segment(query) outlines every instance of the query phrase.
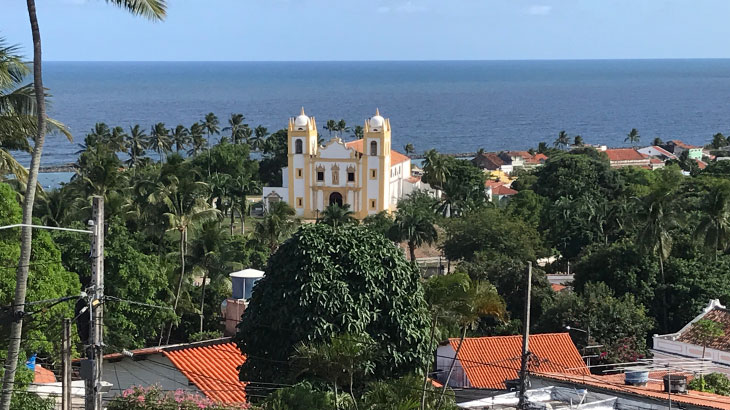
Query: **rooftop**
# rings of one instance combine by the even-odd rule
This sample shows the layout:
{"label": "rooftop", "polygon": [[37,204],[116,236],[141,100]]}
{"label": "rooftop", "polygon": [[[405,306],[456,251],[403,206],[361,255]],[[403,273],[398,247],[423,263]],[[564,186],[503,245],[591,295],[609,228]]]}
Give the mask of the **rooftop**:
{"label": "rooftop", "polygon": [[668,142],[668,143],[684,149],[694,149],[703,148],[701,147],[687,144],[680,140],[672,140]]}
{"label": "rooftop", "polygon": [[490,170],[496,170],[506,163],[495,153],[483,152],[484,153],[477,154],[473,160],[472,158],[472,163],[480,168]]}
{"label": "rooftop", "polygon": [[[720,307],[714,307],[703,315],[702,319],[714,321],[720,325],[724,331],[725,336],[708,340],[706,346],[709,348],[723,351],[730,352],[730,310]],[[682,342],[701,346],[703,342],[700,332],[693,322],[686,330],[682,331],[676,340]]]}
{"label": "rooftop", "polygon": [[[410,160],[410,158],[403,154],[394,150],[391,150],[391,166]],[[348,148],[354,149],[356,151],[362,154],[366,153],[365,152],[363,147],[364,141],[363,139],[357,139],[357,140],[346,142],[345,145]]]}
{"label": "rooftop", "polygon": [[609,161],[638,161],[645,160],[646,156],[640,153],[636,149],[630,148],[617,148],[615,149],[607,149],[605,152],[608,157]]}
{"label": "rooftop", "polygon": [[508,196],[515,195],[519,192],[505,185],[498,185],[492,188],[492,193],[493,195],[504,196]]}
{"label": "rooftop", "polygon": [[[522,341],[522,336],[495,336],[491,337],[465,338],[458,357],[472,387],[477,388],[504,390],[505,386],[505,381],[517,378],[521,363]],[[568,333],[550,333],[530,335],[530,350],[537,359],[530,361],[529,368],[530,372],[564,372],[569,371],[578,374],[588,374],[588,370]],[[450,346],[456,351],[459,342],[459,338],[449,339]]]}

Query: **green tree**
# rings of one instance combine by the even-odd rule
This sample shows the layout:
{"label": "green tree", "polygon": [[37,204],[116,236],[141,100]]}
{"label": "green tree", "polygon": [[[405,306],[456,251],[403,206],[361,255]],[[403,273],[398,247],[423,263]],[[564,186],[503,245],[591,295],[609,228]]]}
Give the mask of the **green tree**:
{"label": "green tree", "polygon": [[384,237],[362,226],[333,227],[323,224],[312,224],[304,226],[271,256],[265,270],[268,274],[258,282],[242,319],[236,339],[247,359],[241,368],[241,379],[280,382],[286,379],[288,359],[300,343],[320,343],[331,339],[332,335],[344,333],[367,333],[379,347],[375,360],[374,378],[398,377],[420,369],[429,361],[433,346],[428,344],[428,315],[417,270],[406,261],[399,249]]}
{"label": "green tree", "polygon": [[363,225],[374,231],[379,233],[383,235],[383,236],[387,236],[394,222],[394,220],[390,213],[386,211],[382,211],[375,214],[369,215],[363,219]]}
{"label": "green tree", "polygon": [[626,138],[625,138],[624,142],[630,142],[631,144],[635,146],[640,140],[640,136],[638,131],[636,128],[632,128],[630,132],[628,133]]}
{"label": "green tree", "polygon": [[436,150],[432,149],[425,153],[423,167],[424,171],[423,180],[434,188],[437,189],[441,189],[450,175],[446,161],[446,157],[441,156]]}
{"label": "green tree", "polygon": [[702,354],[702,358],[705,358],[706,346],[719,338],[725,336],[723,325],[715,321],[707,319],[701,319],[692,325],[691,331],[697,335],[702,344],[703,349]]}
{"label": "green tree", "polygon": [[655,146],[660,146],[664,144],[664,141],[659,137],[655,137],[653,141],[652,140],[652,145]]}
{"label": "green tree", "polygon": [[580,147],[584,145],[584,141],[582,137],[580,135],[576,135],[574,138],[574,145]]}
{"label": "green tree", "polygon": [[688,386],[691,390],[701,391],[726,396],[730,396],[730,379],[725,374],[716,372],[702,377],[696,377],[691,380]]}
{"label": "green tree", "polygon": [[127,138],[126,144],[128,147],[128,152],[130,157],[126,162],[129,167],[132,168],[137,166],[141,157],[143,157],[148,146],[149,142],[148,137],[138,123],[130,128],[129,134],[126,134]]}
{"label": "green tree", "polygon": [[166,156],[171,149],[172,143],[170,136],[170,131],[166,128],[164,123],[157,123],[151,129],[149,141],[149,147],[157,153],[161,162]]}
{"label": "green tree", "polygon": [[190,134],[188,129],[183,125],[180,124],[172,131],[171,138],[172,143],[175,147],[175,151],[179,153],[180,151],[184,151],[186,146],[190,143]]}
{"label": "green tree", "polygon": [[712,148],[717,149],[719,149],[728,145],[728,141],[726,137],[721,133],[717,133],[713,135],[712,143],[710,144]]}
{"label": "green tree", "polygon": [[213,112],[206,114],[201,124],[203,129],[207,134],[206,146],[208,149],[209,157],[208,172],[208,176],[212,175],[211,174],[210,163],[210,142],[212,135],[216,134],[216,135],[220,134],[219,119]]}
{"label": "green tree", "polygon": [[282,180],[282,168],[287,166],[288,160],[288,138],[286,129],[282,129],[270,135],[266,140],[263,150],[263,158],[260,163],[259,170],[259,178],[263,184],[270,186],[281,186]]}
{"label": "green tree", "polygon": [[[366,392],[363,396],[361,408],[368,410],[395,409],[398,410],[415,410],[421,408],[428,410],[435,410],[438,408],[439,394],[438,390],[429,382],[425,387],[421,386],[419,379],[416,375],[408,375],[401,378],[381,381],[376,381],[369,384]],[[449,391],[448,395],[439,407],[445,410],[457,410],[458,408],[454,401],[454,396],[453,392]],[[425,399],[422,407],[419,407],[422,389]]]}
{"label": "green tree", "polygon": [[718,252],[724,252],[730,245],[730,181],[724,180],[713,182],[701,205],[702,217],[696,229],[695,234],[700,240],[709,254],[717,258]]}
{"label": "green tree", "polygon": [[334,394],[329,391],[322,391],[315,389],[311,382],[303,381],[292,386],[274,390],[260,405],[262,410],[298,410],[327,409],[335,407],[335,401]]}
{"label": "green tree", "polygon": [[354,127],[353,132],[353,137],[355,137],[357,139],[363,139],[364,137],[364,129],[362,126],[358,125]]}
{"label": "green tree", "polygon": [[331,138],[333,132],[337,133],[336,132],[338,128],[338,124],[336,120],[330,119],[329,119],[323,127],[326,131],[327,130]]}
{"label": "green tree", "polygon": [[438,235],[435,226],[435,218],[432,205],[434,201],[428,194],[422,193],[417,191],[400,201],[396,213],[394,222],[389,231],[389,238],[397,242],[405,241],[407,243],[409,252],[409,261],[416,263],[415,249],[426,244],[432,244],[437,241]]}
{"label": "green tree", "polygon": [[357,223],[357,219],[355,219],[354,214],[350,209],[350,204],[344,204],[341,206],[335,203],[331,204],[321,213],[320,222],[335,227],[344,225],[355,224]]}
{"label": "green tree", "polygon": [[190,156],[197,156],[201,152],[202,152],[206,145],[206,141],[204,137],[204,129],[203,125],[198,122],[193,123],[189,129],[190,139],[190,143],[191,147],[187,154]]}
{"label": "green tree", "polygon": [[254,129],[254,136],[250,140],[251,147],[255,151],[261,151],[263,150],[268,132],[267,128],[260,125]]}
{"label": "green tree", "polygon": [[406,155],[410,155],[414,153],[415,151],[413,144],[409,143],[404,146],[404,151]]}
{"label": "green tree", "polygon": [[270,204],[268,209],[262,220],[258,221],[255,230],[256,238],[269,249],[272,254],[278,249],[279,245],[291,235],[296,229],[299,221],[295,219],[295,213],[294,209],[284,202],[276,202]]}
{"label": "green tree", "polygon": [[558,136],[554,142],[553,145],[557,148],[563,149],[567,149],[570,143],[570,139],[566,131],[563,130],[559,132]]}
{"label": "green tree", "polygon": [[240,144],[244,142],[249,142],[243,130],[249,126],[243,123],[245,119],[244,114],[237,113],[239,114],[231,114],[231,115],[228,121],[228,126],[222,129],[223,132],[230,132],[231,140],[234,144]]}

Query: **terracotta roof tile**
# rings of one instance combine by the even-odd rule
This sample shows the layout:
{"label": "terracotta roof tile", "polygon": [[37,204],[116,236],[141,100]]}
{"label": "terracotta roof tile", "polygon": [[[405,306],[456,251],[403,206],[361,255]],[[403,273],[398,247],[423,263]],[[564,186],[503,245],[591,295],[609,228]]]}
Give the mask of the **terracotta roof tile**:
{"label": "terracotta roof tile", "polygon": [[699,168],[701,170],[706,168],[708,164],[702,160],[696,159],[697,164]]}
{"label": "terracotta roof tile", "polygon": [[567,289],[567,286],[561,284],[553,283],[551,286],[552,290],[556,292],[559,292],[565,289]]}
{"label": "terracotta roof tile", "polygon": [[695,146],[687,144],[680,140],[672,140],[668,142],[683,149],[692,149],[701,148],[703,147]]}
{"label": "terracotta roof tile", "polygon": [[519,192],[515,190],[504,185],[500,185],[492,188],[492,195],[507,196],[515,195]]}
{"label": "terracotta roof tile", "polygon": [[[405,155],[398,152],[394,150],[391,150],[391,165],[396,165],[406,161],[411,159]],[[346,142],[345,145],[348,148],[354,149],[356,151],[363,154],[365,153],[363,146],[364,140],[362,139],[357,139],[357,140]]]}
{"label": "terracotta roof tile", "polygon": [[[645,386],[624,385],[624,374],[617,374],[606,376],[600,376],[588,374],[581,375],[558,373],[541,373],[534,376],[548,380],[563,381],[589,388],[596,388],[666,401],[667,393],[663,391],[663,384],[661,380],[665,372],[651,372],[649,376],[650,382]],[[671,394],[672,402],[715,409],[730,410],[730,399],[726,396],[689,390],[687,394]],[[687,375],[689,381],[692,375]]]}
{"label": "terracotta roof tile", "polygon": [[[725,336],[716,338],[707,343],[707,347],[710,348],[727,352],[730,352],[730,310],[715,307],[704,315],[702,318],[716,322],[723,328]],[[701,346],[703,344],[698,331],[693,324],[689,329],[680,335],[677,340],[681,342],[697,345]]]}
{"label": "terracotta roof tile", "polygon": [[473,164],[474,164],[480,168],[490,170],[496,170],[506,163],[495,153],[481,153],[471,160]]}
{"label": "terracotta roof tile", "polygon": [[219,344],[173,350],[163,350],[164,355],[190,380],[210,399],[216,401],[224,403],[246,403],[245,383],[239,381],[237,367],[244,363],[244,358],[236,344],[230,342]]}
{"label": "terracotta roof tile", "polygon": [[605,152],[608,157],[610,161],[633,161],[644,160],[646,157],[633,148],[618,148],[616,149],[607,149]]}
{"label": "terracotta roof tile", "polygon": [[[496,336],[492,337],[465,338],[458,357],[472,387],[490,389],[504,389],[506,380],[517,378],[521,362],[522,336]],[[568,333],[555,333],[551,334],[537,334],[530,336],[530,351],[539,359],[531,362],[529,368],[531,372],[565,372],[570,369],[578,374],[589,373],[587,368]],[[455,351],[459,342],[459,338],[449,339],[451,346]]]}
{"label": "terracotta roof tile", "polygon": [[346,142],[345,145],[348,148],[354,149],[356,151],[362,153],[364,153],[363,146],[364,140],[362,139],[357,139],[357,140]]}
{"label": "terracotta roof tile", "polygon": [[38,364],[36,364],[34,371],[34,376],[33,383],[53,383],[57,381],[54,373]]}

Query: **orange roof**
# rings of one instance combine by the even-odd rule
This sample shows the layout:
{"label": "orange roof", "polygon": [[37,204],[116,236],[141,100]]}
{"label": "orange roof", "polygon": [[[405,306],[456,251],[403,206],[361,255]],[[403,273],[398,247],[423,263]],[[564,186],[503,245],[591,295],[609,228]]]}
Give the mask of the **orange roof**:
{"label": "orange roof", "polygon": [[[506,380],[516,379],[521,365],[522,336],[496,336],[492,337],[465,338],[458,356],[472,388],[504,389]],[[588,370],[568,333],[533,334],[529,339],[529,349],[538,359],[530,361],[529,370],[533,372],[564,372],[568,369],[575,369],[576,374],[587,374]],[[451,346],[455,351],[459,343],[459,338],[448,339]]]}
{"label": "orange roof", "polygon": [[485,187],[490,188],[488,187],[494,188],[498,186],[502,186],[506,183],[500,181],[490,180],[486,180],[485,183]]}
{"label": "orange roof", "polygon": [[687,144],[680,140],[670,140],[672,141],[668,141],[676,146],[686,149],[692,149],[701,148],[703,147],[695,146]]}
{"label": "orange roof", "polygon": [[633,148],[620,148],[616,149],[608,149],[605,151],[610,161],[631,161],[644,160],[646,157]]}
{"label": "orange roof", "polygon": [[[391,166],[410,160],[410,158],[394,150],[391,150]],[[345,145],[348,148],[354,149],[356,151],[363,154],[365,153],[363,147],[364,139],[358,139],[357,140],[346,142]]]}
{"label": "orange roof", "polygon": [[553,283],[551,286],[552,290],[556,292],[559,292],[567,288],[566,286],[561,284]]}
{"label": "orange roof", "polygon": [[[617,374],[606,376],[598,376],[587,373],[582,375],[559,373],[540,373],[533,376],[549,380],[562,381],[587,387],[597,388],[665,401],[667,400],[667,393],[663,391],[663,383],[662,378],[666,372],[650,372],[650,382],[645,386],[624,385],[624,374]],[[725,396],[689,390],[687,394],[671,394],[672,402],[723,410],[730,410],[730,399]]]}
{"label": "orange roof", "polygon": [[697,164],[699,168],[701,170],[706,168],[708,164],[702,160],[696,159]]}
{"label": "orange roof", "polygon": [[421,177],[417,176],[412,176],[407,179],[407,181],[412,184],[413,184],[417,183],[421,181]]}
{"label": "orange roof", "polygon": [[42,366],[36,363],[34,371],[34,376],[33,383],[52,383],[56,382],[55,374],[51,371],[42,367]]}
{"label": "orange roof", "polygon": [[236,344],[229,342],[222,344],[218,344],[174,350],[163,350],[164,355],[191,381],[210,399],[216,401],[224,403],[246,403],[245,382],[239,381],[237,368],[245,361]]}
{"label": "orange roof", "polygon": [[663,148],[655,145],[656,146],[652,146],[654,149],[664,156],[668,157],[669,158],[676,158],[676,156]]}
{"label": "orange roof", "polygon": [[548,158],[545,154],[541,153],[538,153],[528,159],[526,159],[526,162],[531,163],[538,164],[543,162],[547,160]]}
{"label": "orange roof", "polygon": [[650,163],[655,164],[659,164],[664,163],[664,162],[656,158],[651,158],[650,161]]}
{"label": "orange roof", "polygon": [[492,188],[492,194],[494,195],[505,196],[509,196],[514,195],[518,193],[518,191],[504,185],[499,185]]}

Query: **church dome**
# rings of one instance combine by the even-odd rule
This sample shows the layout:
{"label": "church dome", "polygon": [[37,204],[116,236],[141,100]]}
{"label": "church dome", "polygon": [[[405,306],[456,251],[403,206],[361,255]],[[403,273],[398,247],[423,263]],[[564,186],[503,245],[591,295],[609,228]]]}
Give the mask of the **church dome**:
{"label": "church dome", "polygon": [[384,119],[379,113],[379,109],[376,109],[376,113],[375,116],[371,117],[369,121],[369,127],[375,131],[376,131],[382,128],[384,125],[385,120]]}
{"label": "church dome", "polygon": [[303,106],[300,115],[295,118],[294,125],[297,127],[304,127],[308,126],[309,122],[309,117],[305,114],[304,110]]}

